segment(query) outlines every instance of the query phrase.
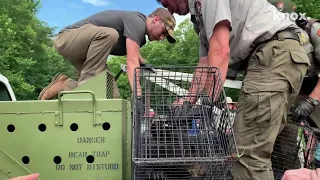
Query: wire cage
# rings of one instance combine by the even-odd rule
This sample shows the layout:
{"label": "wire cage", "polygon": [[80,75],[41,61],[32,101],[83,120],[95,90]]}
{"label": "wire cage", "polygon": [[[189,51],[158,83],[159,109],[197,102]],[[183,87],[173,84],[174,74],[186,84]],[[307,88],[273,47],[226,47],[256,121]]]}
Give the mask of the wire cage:
{"label": "wire cage", "polygon": [[276,140],[271,158],[274,175],[276,180],[281,180],[282,177],[285,171],[294,169],[305,168],[311,169],[320,168],[320,146],[319,142],[320,138],[320,132],[318,129],[310,127],[306,122],[300,124],[292,123],[292,122],[287,124],[279,134]]}
{"label": "wire cage", "polygon": [[308,141],[307,148],[309,148],[305,150],[307,150],[307,157],[305,161],[305,166],[310,169],[315,169],[320,168],[320,129],[316,128],[312,128],[313,133],[309,136]]}
{"label": "wire cage", "polygon": [[[155,67],[153,72],[143,67],[137,68],[135,72],[134,89],[133,128],[133,158],[135,177],[138,179],[188,179],[192,178],[211,179],[225,179],[237,152],[232,126],[232,122],[227,104],[220,73],[217,68],[207,67],[189,67]],[[182,99],[183,97],[185,101],[178,101]]]}

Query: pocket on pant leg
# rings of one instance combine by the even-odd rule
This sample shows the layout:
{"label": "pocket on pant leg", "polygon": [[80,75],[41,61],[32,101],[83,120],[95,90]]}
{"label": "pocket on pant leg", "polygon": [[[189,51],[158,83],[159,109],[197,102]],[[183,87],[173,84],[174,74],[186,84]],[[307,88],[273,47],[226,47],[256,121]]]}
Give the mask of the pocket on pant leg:
{"label": "pocket on pant leg", "polygon": [[292,60],[292,62],[291,67],[287,67],[291,69],[290,73],[288,73],[287,78],[290,84],[293,91],[294,92],[296,93],[300,91],[300,88],[302,84],[303,79],[307,71],[309,64],[310,66],[310,61],[306,53],[305,52],[295,51],[288,51],[290,52],[290,56]]}
{"label": "pocket on pant leg", "polygon": [[290,53],[292,59],[295,63],[300,64],[305,64],[310,65],[310,61],[306,53],[305,52],[295,51],[291,50]]}
{"label": "pocket on pant leg", "polygon": [[253,87],[251,87],[247,85],[244,85],[244,88],[242,98],[243,113],[243,117],[245,125],[248,126],[260,127],[269,126],[271,122],[271,93],[267,91],[253,91],[249,89]]}

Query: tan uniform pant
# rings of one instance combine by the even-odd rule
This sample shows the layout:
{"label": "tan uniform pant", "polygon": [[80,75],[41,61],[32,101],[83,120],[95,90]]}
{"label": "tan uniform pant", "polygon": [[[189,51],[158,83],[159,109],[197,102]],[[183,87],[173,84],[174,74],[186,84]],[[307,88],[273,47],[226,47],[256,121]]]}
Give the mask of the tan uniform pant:
{"label": "tan uniform pant", "polygon": [[244,80],[241,94],[238,101],[239,106],[237,112],[233,126],[237,145],[240,154],[244,153],[240,160],[233,164],[231,172],[234,180],[273,180],[274,178],[271,163],[271,156],[276,138],[281,128],[283,128],[287,121],[287,112],[294,101],[300,90],[303,78],[308,68],[309,60],[304,49],[298,41],[286,39],[281,41],[277,40],[271,41],[256,49],[250,58],[247,70],[247,74]]}
{"label": "tan uniform pant", "polygon": [[[89,24],[88,24],[76,29],[71,29],[67,30],[60,34],[58,34],[54,40],[54,46],[57,52],[65,58],[76,68],[78,75],[78,81],[75,86],[79,86],[86,82],[93,77],[106,70],[108,75],[112,76],[106,62],[109,55],[117,43],[119,35],[115,29],[104,27],[99,27]],[[113,78],[113,97],[120,97],[119,91],[115,82]],[[73,83],[71,79],[69,79],[70,83]]]}

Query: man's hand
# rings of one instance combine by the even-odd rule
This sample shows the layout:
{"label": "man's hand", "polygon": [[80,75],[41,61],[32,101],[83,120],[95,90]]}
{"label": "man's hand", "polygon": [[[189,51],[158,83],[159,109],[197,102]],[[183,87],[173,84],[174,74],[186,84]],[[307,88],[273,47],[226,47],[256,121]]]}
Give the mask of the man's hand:
{"label": "man's hand", "polygon": [[39,176],[39,174],[37,173],[35,174],[34,174],[23,176],[15,177],[8,180],[37,180]]}
{"label": "man's hand", "polygon": [[140,96],[141,96],[141,92],[140,79],[139,80],[140,75],[138,72],[136,76],[137,77],[136,82],[132,82],[134,81],[135,71],[133,70],[137,67],[140,67],[140,48],[138,44],[134,41],[128,38],[126,39],[127,57],[127,74],[129,83],[132,91],[134,90],[134,83],[137,83],[137,95]]}
{"label": "man's hand", "polygon": [[185,100],[185,98],[180,98],[176,100],[173,102],[173,105],[176,106],[182,105]]}
{"label": "man's hand", "polygon": [[286,170],[282,178],[282,180],[320,180],[320,169],[312,170],[304,168],[299,168],[301,169]]}
{"label": "man's hand", "polygon": [[141,55],[140,53],[139,58],[140,65],[141,64],[145,64],[145,60]]}
{"label": "man's hand", "polygon": [[189,111],[192,107],[192,103],[189,101],[183,98],[178,99],[180,100],[175,101],[175,102],[171,107],[171,111],[172,115],[179,117],[185,116]]}
{"label": "man's hand", "polygon": [[180,98],[174,101],[173,104],[174,106],[178,106],[183,105],[184,102],[190,102],[192,104],[196,103],[194,98],[188,97],[190,98],[186,97],[181,97],[183,98]]}
{"label": "man's hand", "polygon": [[310,100],[306,99],[300,101],[295,108],[291,109],[292,113],[291,119],[295,122],[299,122],[304,119],[306,118],[314,111],[315,107],[313,104],[311,104]]}

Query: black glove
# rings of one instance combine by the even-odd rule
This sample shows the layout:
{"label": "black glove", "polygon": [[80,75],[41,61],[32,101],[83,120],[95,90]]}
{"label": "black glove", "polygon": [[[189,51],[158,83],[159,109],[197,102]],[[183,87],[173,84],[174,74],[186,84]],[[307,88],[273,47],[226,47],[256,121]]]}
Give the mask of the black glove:
{"label": "black glove", "polygon": [[314,110],[316,106],[312,104],[310,100],[309,99],[305,99],[299,102],[298,103],[296,107],[291,108],[292,115],[291,117],[292,121],[300,123],[298,122],[300,122],[306,119]]}

